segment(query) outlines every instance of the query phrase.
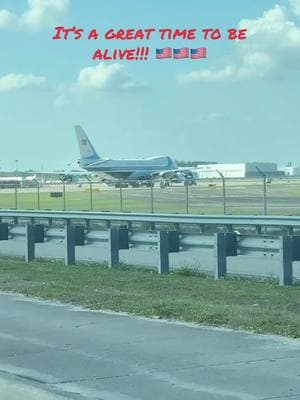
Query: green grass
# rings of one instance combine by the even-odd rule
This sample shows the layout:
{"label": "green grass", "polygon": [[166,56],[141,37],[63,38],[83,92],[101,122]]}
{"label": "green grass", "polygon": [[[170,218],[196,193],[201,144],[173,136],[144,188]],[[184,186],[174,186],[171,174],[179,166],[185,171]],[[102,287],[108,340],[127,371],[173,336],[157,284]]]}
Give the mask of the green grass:
{"label": "green grass", "polygon": [[[222,214],[223,210],[222,195],[219,187],[216,189],[210,190],[206,188],[196,187],[189,188],[189,212],[193,214]],[[250,189],[247,188],[240,192],[235,188],[228,190],[227,207],[227,214],[236,214],[261,215],[263,212],[261,193],[254,195],[252,186]],[[154,212],[186,213],[186,196],[184,187],[174,187],[176,188],[160,190],[158,187],[154,191]],[[122,211],[145,212],[151,212],[150,189],[141,189],[123,189]],[[102,190],[93,192],[93,211],[121,211],[119,189],[114,190]],[[66,191],[66,210],[89,210],[90,206],[90,199],[88,191]],[[22,192],[22,189],[18,189],[18,194],[17,209],[35,209],[38,207],[37,192]],[[279,201],[278,204],[274,203],[268,205],[268,214],[273,215],[300,215],[300,207],[292,206],[288,205],[288,200],[286,206]],[[50,198],[50,192],[40,192],[40,208],[44,209],[63,210],[63,198]],[[14,193],[0,192],[0,208],[15,208],[15,197]],[[248,201],[239,203],[229,197],[235,194],[242,200],[244,195],[248,195],[248,189],[254,197]],[[291,194],[288,190],[283,193],[276,192],[273,195],[275,200],[277,195],[286,196],[287,200]],[[58,188],[53,191],[57,191],[62,190]]]}
{"label": "green grass", "polygon": [[279,287],[276,281],[258,281],[242,279],[230,279],[215,281],[211,278],[191,273],[185,269],[179,272],[168,275],[159,275],[155,272],[122,267],[110,270],[104,266],[86,264],[72,267],[66,267],[60,262],[47,262],[41,261],[28,264],[18,260],[2,260],[0,262],[0,289],[4,291],[11,291],[21,293],[27,296],[34,296],[45,299],[52,299],[79,305],[92,309],[107,309],[151,317],[156,316],[194,322],[201,324],[245,329],[259,333],[270,333],[293,337],[300,337],[300,286],[296,285],[292,287]]}

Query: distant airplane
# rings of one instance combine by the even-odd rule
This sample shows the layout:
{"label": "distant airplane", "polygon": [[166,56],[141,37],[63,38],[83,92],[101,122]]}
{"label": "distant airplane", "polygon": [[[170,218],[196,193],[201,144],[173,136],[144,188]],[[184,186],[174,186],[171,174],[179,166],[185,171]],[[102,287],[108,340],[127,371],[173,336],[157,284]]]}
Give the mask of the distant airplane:
{"label": "distant airplane", "polygon": [[97,174],[102,178],[104,182],[111,183],[111,181],[118,181],[122,180],[127,181],[148,181],[148,184],[151,184],[151,180],[160,177],[166,179],[170,179],[174,178],[178,179],[180,174],[183,181],[190,178],[190,171],[177,168],[176,164],[169,156],[161,156],[137,159],[103,159],[98,155],[83,129],[81,126],[75,126],[75,130],[78,142],[81,157],[78,163],[80,167],[91,173]]}
{"label": "distant airplane", "polygon": [[27,177],[21,176],[0,176],[0,188],[13,188],[27,186],[33,184],[37,182],[36,176],[25,176]]}

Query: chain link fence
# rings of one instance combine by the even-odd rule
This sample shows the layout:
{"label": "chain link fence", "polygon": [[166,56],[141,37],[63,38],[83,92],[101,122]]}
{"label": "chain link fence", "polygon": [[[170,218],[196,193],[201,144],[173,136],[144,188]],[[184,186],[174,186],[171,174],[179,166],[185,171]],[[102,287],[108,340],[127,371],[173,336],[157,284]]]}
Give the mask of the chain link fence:
{"label": "chain link fence", "polygon": [[211,179],[189,180],[179,183],[173,183],[163,180],[157,180],[149,182],[133,181],[128,182],[120,181],[110,186],[90,180],[82,180],[76,184],[62,181],[58,183],[41,183],[37,180],[29,186],[0,187],[0,208],[25,209],[78,210],[165,213],[218,214],[278,215],[300,215],[300,178],[269,178],[265,177],[245,178],[225,178],[220,175],[220,179]]}

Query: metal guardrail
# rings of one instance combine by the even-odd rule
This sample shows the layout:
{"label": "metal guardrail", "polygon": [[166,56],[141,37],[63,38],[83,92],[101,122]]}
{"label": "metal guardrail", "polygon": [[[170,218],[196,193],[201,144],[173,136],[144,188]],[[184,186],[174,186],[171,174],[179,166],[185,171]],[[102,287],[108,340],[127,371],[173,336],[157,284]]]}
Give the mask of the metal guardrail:
{"label": "metal guardrail", "polygon": [[129,223],[136,222],[150,223],[152,230],[156,224],[184,224],[197,225],[201,228],[206,225],[219,226],[226,227],[228,231],[232,231],[233,227],[250,226],[257,228],[257,233],[261,233],[261,227],[277,227],[288,228],[291,235],[293,228],[300,228],[300,217],[294,216],[256,216],[210,215],[170,214],[160,213],[162,214],[140,213],[100,212],[77,211],[23,210],[10,210],[0,209],[0,219],[7,218],[13,218],[15,221],[26,218],[32,221],[45,219],[49,221],[53,220],[74,221],[103,221],[108,223],[113,222],[125,222]]}
{"label": "metal guardrail", "polygon": [[[281,285],[289,285],[293,283],[293,261],[300,261],[300,236],[287,235],[283,236],[241,235],[234,232],[218,232],[209,235],[191,231],[181,232],[179,228],[180,224],[188,224],[241,225],[285,226],[292,227],[300,226],[300,218],[294,217],[247,217],[211,216],[211,217],[163,214],[159,215],[139,214],[76,212],[29,211],[22,211],[0,210],[0,245],[3,240],[25,240],[25,260],[30,263],[35,257],[35,243],[58,242],[65,244],[65,265],[75,264],[75,250],[77,246],[87,246],[92,244],[103,245],[108,248],[108,265],[113,267],[119,264],[119,250],[139,249],[154,251],[158,254],[158,273],[169,273],[169,253],[178,253],[184,251],[208,249],[214,252],[215,262],[215,279],[225,277],[227,272],[227,257],[233,257],[247,255],[277,258],[280,264],[280,271],[279,280]],[[150,222],[150,230],[142,226],[137,230],[131,227],[131,221],[140,222]],[[153,228],[153,224],[174,223],[173,228],[158,230]],[[104,228],[97,225],[92,225],[89,221],[103,221],[108,222]],[[110,227],[113,221],[124,222],[117,227]],[[54,220],[61,223],[55,225]]]}

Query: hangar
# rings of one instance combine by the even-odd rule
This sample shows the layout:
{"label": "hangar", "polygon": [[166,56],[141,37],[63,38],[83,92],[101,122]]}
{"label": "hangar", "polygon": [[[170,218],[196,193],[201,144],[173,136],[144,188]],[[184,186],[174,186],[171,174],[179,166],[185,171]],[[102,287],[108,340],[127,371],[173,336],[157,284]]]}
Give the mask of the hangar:
{"label": "hangar", "polygon": [[197,165],[196,171],[200,179],[218,178],[220,177],[217,171],[221,172],[226,178],[242,178],[254,176],[259,176],[258,172],[256,168],[257,166],[264,174],[273,176],[279,174],[276,163],[264,162],[247,162],[245,163],[217,164],[219,163],[213,164]]}

